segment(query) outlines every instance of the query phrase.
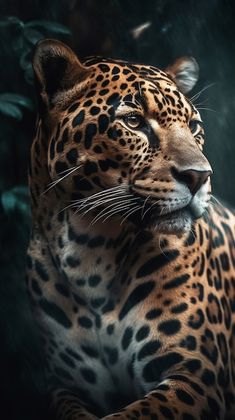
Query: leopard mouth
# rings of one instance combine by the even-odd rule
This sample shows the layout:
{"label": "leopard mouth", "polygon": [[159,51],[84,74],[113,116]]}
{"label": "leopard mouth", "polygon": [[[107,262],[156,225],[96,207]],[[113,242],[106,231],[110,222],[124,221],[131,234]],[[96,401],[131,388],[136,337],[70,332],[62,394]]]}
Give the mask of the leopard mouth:
{"label": "leopard mouth", "polygon": [[190,230],[193,222],[193,221],[202,216],[194,208],[191,202],[190,203],[180,208],[170,211],[166,213],[162,214],[158,211],[151,210],[151,208],[146,211],[145,217],[143,217],[143,214],[139,214],[137,213],[130,217],[130,219],[133,223],[146,229],[150,228],[161,233],[165,233],[178,234]]}
{"label": "leopard mouth", "polygon": [[191,195],[183,197],[179,200],[174,208],[171,201],[166,200],[162,201],[162,205],[153,197],[143,195],[141,192],[131,189],[130,192],[138,200],[142,200],[143,203],[142,210],[136,211],[127,218],[139,227],[146,229],[152,229],[161,233],[167,233],[178,234],[190,230],[194,221],[202,216],[208,205],[208,200],[202,199],[200,200]]}
{"label": "leopard mouth", "polygon": [[193,221],[194,220],[194,216],[191,210],[189,205],[188,205],[183,208],[175,210],[166,214],[158,216],[153,223],[156,223],[155,224],[154,228],[159,231],[163,233],[180,233],[184,231],[186,231],[190,229]]}

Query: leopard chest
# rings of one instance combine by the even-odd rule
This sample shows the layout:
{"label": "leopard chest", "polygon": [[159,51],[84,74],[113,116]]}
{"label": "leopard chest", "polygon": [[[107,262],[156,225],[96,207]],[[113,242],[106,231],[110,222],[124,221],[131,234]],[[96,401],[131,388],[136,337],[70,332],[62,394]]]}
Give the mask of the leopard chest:
{"label": "leopard chest", "polygon": [[[142,242],[133,241],[132,232],[125,232],[114,238],[93,231],[91,234],[67,225],[57,234],[55,229],[50,240],[50,253],[43,256],[43,264],[47,266],[49,281],[43,284],[44,299],[56,306],[59,316],[54,320],[46,307],[39,304],[39,319],[47,330],[47,359],[50,365],[49,378],[58,381],[63,385],[77,390],[104,410],[109,410],[124,405],[149,391],[151,387],[161,381],[161,365],[155,366],[156,378],[152,378],[152,361],[159,355],[166,351],[166,341],[170,347],[178,340],[183,327],[179,321],[173,320],[172,314],[166,322],[169,310],[165,311],[162,320],[161,293],[165,277],[164,270],[157,269],[157,278],[153,277],[156,264],[169,267],[170,262],[176,264],[178,252],[175,248],[170,252],[166,252],[159,257],[158,250],[150,246],[148,236],[142,236]],[[166,329],[163,349],[158,326],[162,321],[161,330]],[[165,288],[164,297],[165,302],[170,292]],[[172,305],[176,304],[176,293],[174,293],[175,302],[171,299]],[[177,354],[179,361],[183,357]],[[188,275],[182,279],[187,281]],[[148,275],[151,270],[152,276]]]}
{"label": "leopard chest", "polygon": [[[58,381],[70,388],[76,389],[100,409],[106,411],[123,406],[136,398],[144,395],[145,385],[142,379],[142,373],[144,366],[153,352],[156,348],[148,349],[148,342],[151,346],[151,329],[139,319],[138,309],[133,310],[131,316],[119,321],[118,312],[109,302],[101,308],[91,308],[80,303],[78,310],[71,316],[72,324],[70,328],[64,328],[55,324],[51,319],[47,319],[49,332],[47,338],[49,343],[47,360],[50,360],[50,375],[55,376]],[[70,298],[70,306],[74,308],[74,299]],[[52,353],[51,336],[55,345]]]}
{"label": "leopard chest", "polygon": [[[50,256],[48,262],[51,281],[44,285],[43,291],[45,300],[52,300],[63,312],[68,322],[61,325],[49,316],[40,312],[39,316],[43,325],[47,324],[47,358],[50,364],[50,374],[69,387],[78,388],[81,392],[86,394],[87,398],[107,409],[121,404],[120,399],[126,403],[132,398],[136,397],[141,391],[137,385],[134,376],[134,366],[136,353],[140,352],[143,345],[143,340],[148,337],[150,331],[139,331],[138,308],[134,308],[126,317],[122,309],[128,296],[132,275],[131,270],[127,276],[126,260],[131,256],[125,251],[125,244],[129,241],[127,237],[116,246],[110,238],[105,238],[100,235],[77,234],[74,230],[66,228],[66,230],[50,242]],[[53,255],[54,265],[50,260]],[[58,241],[62,245],[58,248]]]}

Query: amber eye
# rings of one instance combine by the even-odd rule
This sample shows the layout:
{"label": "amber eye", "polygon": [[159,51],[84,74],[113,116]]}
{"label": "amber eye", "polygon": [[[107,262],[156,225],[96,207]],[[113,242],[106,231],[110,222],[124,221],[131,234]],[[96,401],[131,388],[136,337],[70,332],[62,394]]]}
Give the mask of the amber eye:
{"label": "amber eye", "polygon": [[127,126],[132,129],[139,129],[143,127],[144,125],[144,118],[140,115],[136,114],[134,115],[129,115],[124,117],[124,121]]}
{"label": "amber eye", "polygon": [[193,135],[194,134],[195,134],[200,126],[201,125],[201,121],[197,120],[191,120],[189,123],[189,127]]}

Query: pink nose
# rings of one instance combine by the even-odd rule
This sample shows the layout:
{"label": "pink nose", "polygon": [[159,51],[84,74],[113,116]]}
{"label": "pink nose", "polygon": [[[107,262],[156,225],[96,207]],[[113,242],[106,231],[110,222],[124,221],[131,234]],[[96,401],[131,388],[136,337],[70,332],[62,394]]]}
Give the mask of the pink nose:
{"label": "pink nose", "polygon": [[201,171],[192,169],[181,171],[175,168],[172,168],[172,173],[175,179],[180,182],[186,184],[189,189],[192,195],[195,195],[196,193],[206,181],[208,178],[212,173],[213,172],[209,170],[205,171]]}

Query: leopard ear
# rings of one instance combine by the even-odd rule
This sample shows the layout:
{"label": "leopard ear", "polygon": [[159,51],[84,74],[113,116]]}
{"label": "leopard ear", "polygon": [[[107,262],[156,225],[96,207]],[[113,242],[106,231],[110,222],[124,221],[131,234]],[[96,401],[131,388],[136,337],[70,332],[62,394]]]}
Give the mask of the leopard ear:
{"label": "leopard ear", "polygon": [[199,67],[196,61],[193,57],[182,57],[177,60],[171,65],[166,68],[165,72],[169,74],[174,81],[181,92],[185,94],[189,92],[195,85],[198,79],[199,73]]}
{"label": "leopard ear", "polygon": [[44,108],[50,108],[57,93],[64,92],[74,87],[74,85],[83,81],[88,77],[90,70],[81,64],[77,57],[71,49],[60,41],[49,39],[44,39],[37,44],[33,59],[33,65],[36,89],[39,97],[39,107],[40,105],[40,101]]}

